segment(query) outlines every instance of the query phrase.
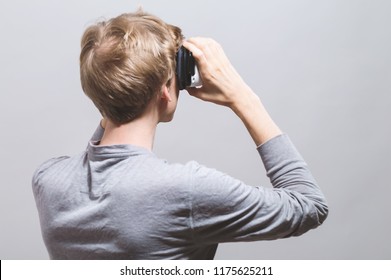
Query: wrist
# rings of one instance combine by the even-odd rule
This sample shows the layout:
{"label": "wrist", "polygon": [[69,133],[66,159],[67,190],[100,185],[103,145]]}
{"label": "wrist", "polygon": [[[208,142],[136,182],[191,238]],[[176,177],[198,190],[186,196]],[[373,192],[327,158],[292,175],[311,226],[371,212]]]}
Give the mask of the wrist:
{"label": "wrist", "polygon": [[270,116],[264,107],[260,99],[256,94],[251,91],[247,94],[242,96],[241,100],[236,101],[231,108],[239,118],[240,118],[250,134],[257,147],[274,137],[282,133],[281,131],[271,118]]}
{"label": "wrist", "polygon": [[254,93],[251,89],[246,89],[241,95],[237,97],[237,99],[232,102],[230,106],[231,110],[237,115],[241,118],[248,112],[260,107],[262,105],[259,96]]}

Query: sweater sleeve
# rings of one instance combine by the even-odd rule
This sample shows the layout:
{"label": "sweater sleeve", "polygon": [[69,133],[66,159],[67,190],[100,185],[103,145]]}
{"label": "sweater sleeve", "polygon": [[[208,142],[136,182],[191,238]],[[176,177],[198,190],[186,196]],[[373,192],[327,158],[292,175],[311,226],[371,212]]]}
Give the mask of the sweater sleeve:
{"label": "sweater sleeve", "polygon": [[269,240],[300,235],[322,224],[328,213],[328,208],[324,196],[310,172],[305,162],[297,151],[287,135],[283,134],[272,139],[257,148],[260,155],[273,188],[257,187],[247,185],[240,181],[218,171],[198,165],[194,166],[192,182],[191,220],[195,241],[204,244],[213,244],[223,242]]}

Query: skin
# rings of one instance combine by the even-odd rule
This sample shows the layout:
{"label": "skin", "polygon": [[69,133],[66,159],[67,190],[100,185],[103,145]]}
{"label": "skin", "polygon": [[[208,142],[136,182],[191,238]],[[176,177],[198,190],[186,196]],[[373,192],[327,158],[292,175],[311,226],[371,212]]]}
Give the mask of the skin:
{"label": "skin", "polygon": [[[187,88],[189,94],[202,100],[230,108],[242,121],[257,147],[258,146],[281,134],[281,131],[271,118],[259,98],[243,80],[234,68],[226,56],[221,46],[214,39],[196,37],[183,42],[183,45],[192,52],[196,60],[202,80],[203,84],[202,88]],[[170,86],[163,85],[160,92],[150,103],[141,117],[131,122],[121,125],[116,125],[109,120],[104,119],[101,123],[105,130],[100,145],[128,144],[143,147],[152,151],[156,128],[158,123],[171,121],[175,112],[178,100],[179,91],[174,78]]]}

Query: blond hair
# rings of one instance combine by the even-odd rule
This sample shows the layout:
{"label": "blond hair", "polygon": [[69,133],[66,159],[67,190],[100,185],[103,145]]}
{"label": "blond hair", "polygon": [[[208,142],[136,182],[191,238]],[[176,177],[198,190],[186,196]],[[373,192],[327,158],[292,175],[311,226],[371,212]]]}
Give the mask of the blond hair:
{"label": "blond hair", "polygon": [[169,86],[175,73],[176,54],[182,42],[183,38],[180,28],[166,23],[157,17],[139,10],[135,13],[128,13],[96,24],[87,28],[83,35],[81,42],[80,67],[81,84],[84,92],[93,102],[103,116],[118,124],[123,124],[131,121],[140,116],[150,101],[161,89],[164,84]]}

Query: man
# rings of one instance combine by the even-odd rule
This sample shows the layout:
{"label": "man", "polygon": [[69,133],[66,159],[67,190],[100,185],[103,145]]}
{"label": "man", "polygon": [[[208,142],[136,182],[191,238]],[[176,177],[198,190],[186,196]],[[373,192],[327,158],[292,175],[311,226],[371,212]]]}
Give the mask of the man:
{"label": "man", "polygon": [[[184,41],[180,29],[165,23],[157,17],[139,11],[111,19],[88,28],[83,35],[80,59],[81,82],[84,91],[102,114],[104,118],[85,151],[77,156],[51,159],[39,167],[33,178],[33,189],[40,218],[43,237],[50,256],[54,259],[213,259],[218,243],[225,242],[267,240],[300,235],[320,225],[326,218],[328,210],[324,197],[303,160],[287,136],[283,134],[267,113],[259,98],[246,84],[232,66],[219,45],[211,39],[194,38]],[[159,122],[168,122],[173,118],[179,93],[175,71],[176,53],[182,44],[193,53],[198,65],[203,84],[201,88],[187,88],[188,92],[194,97],[230,108],[242,121],[255,143],[274,188],[253,187],[220,172],[191,162],[184,165],[172,164],[158,158],[152,151],[156,127]]]}

